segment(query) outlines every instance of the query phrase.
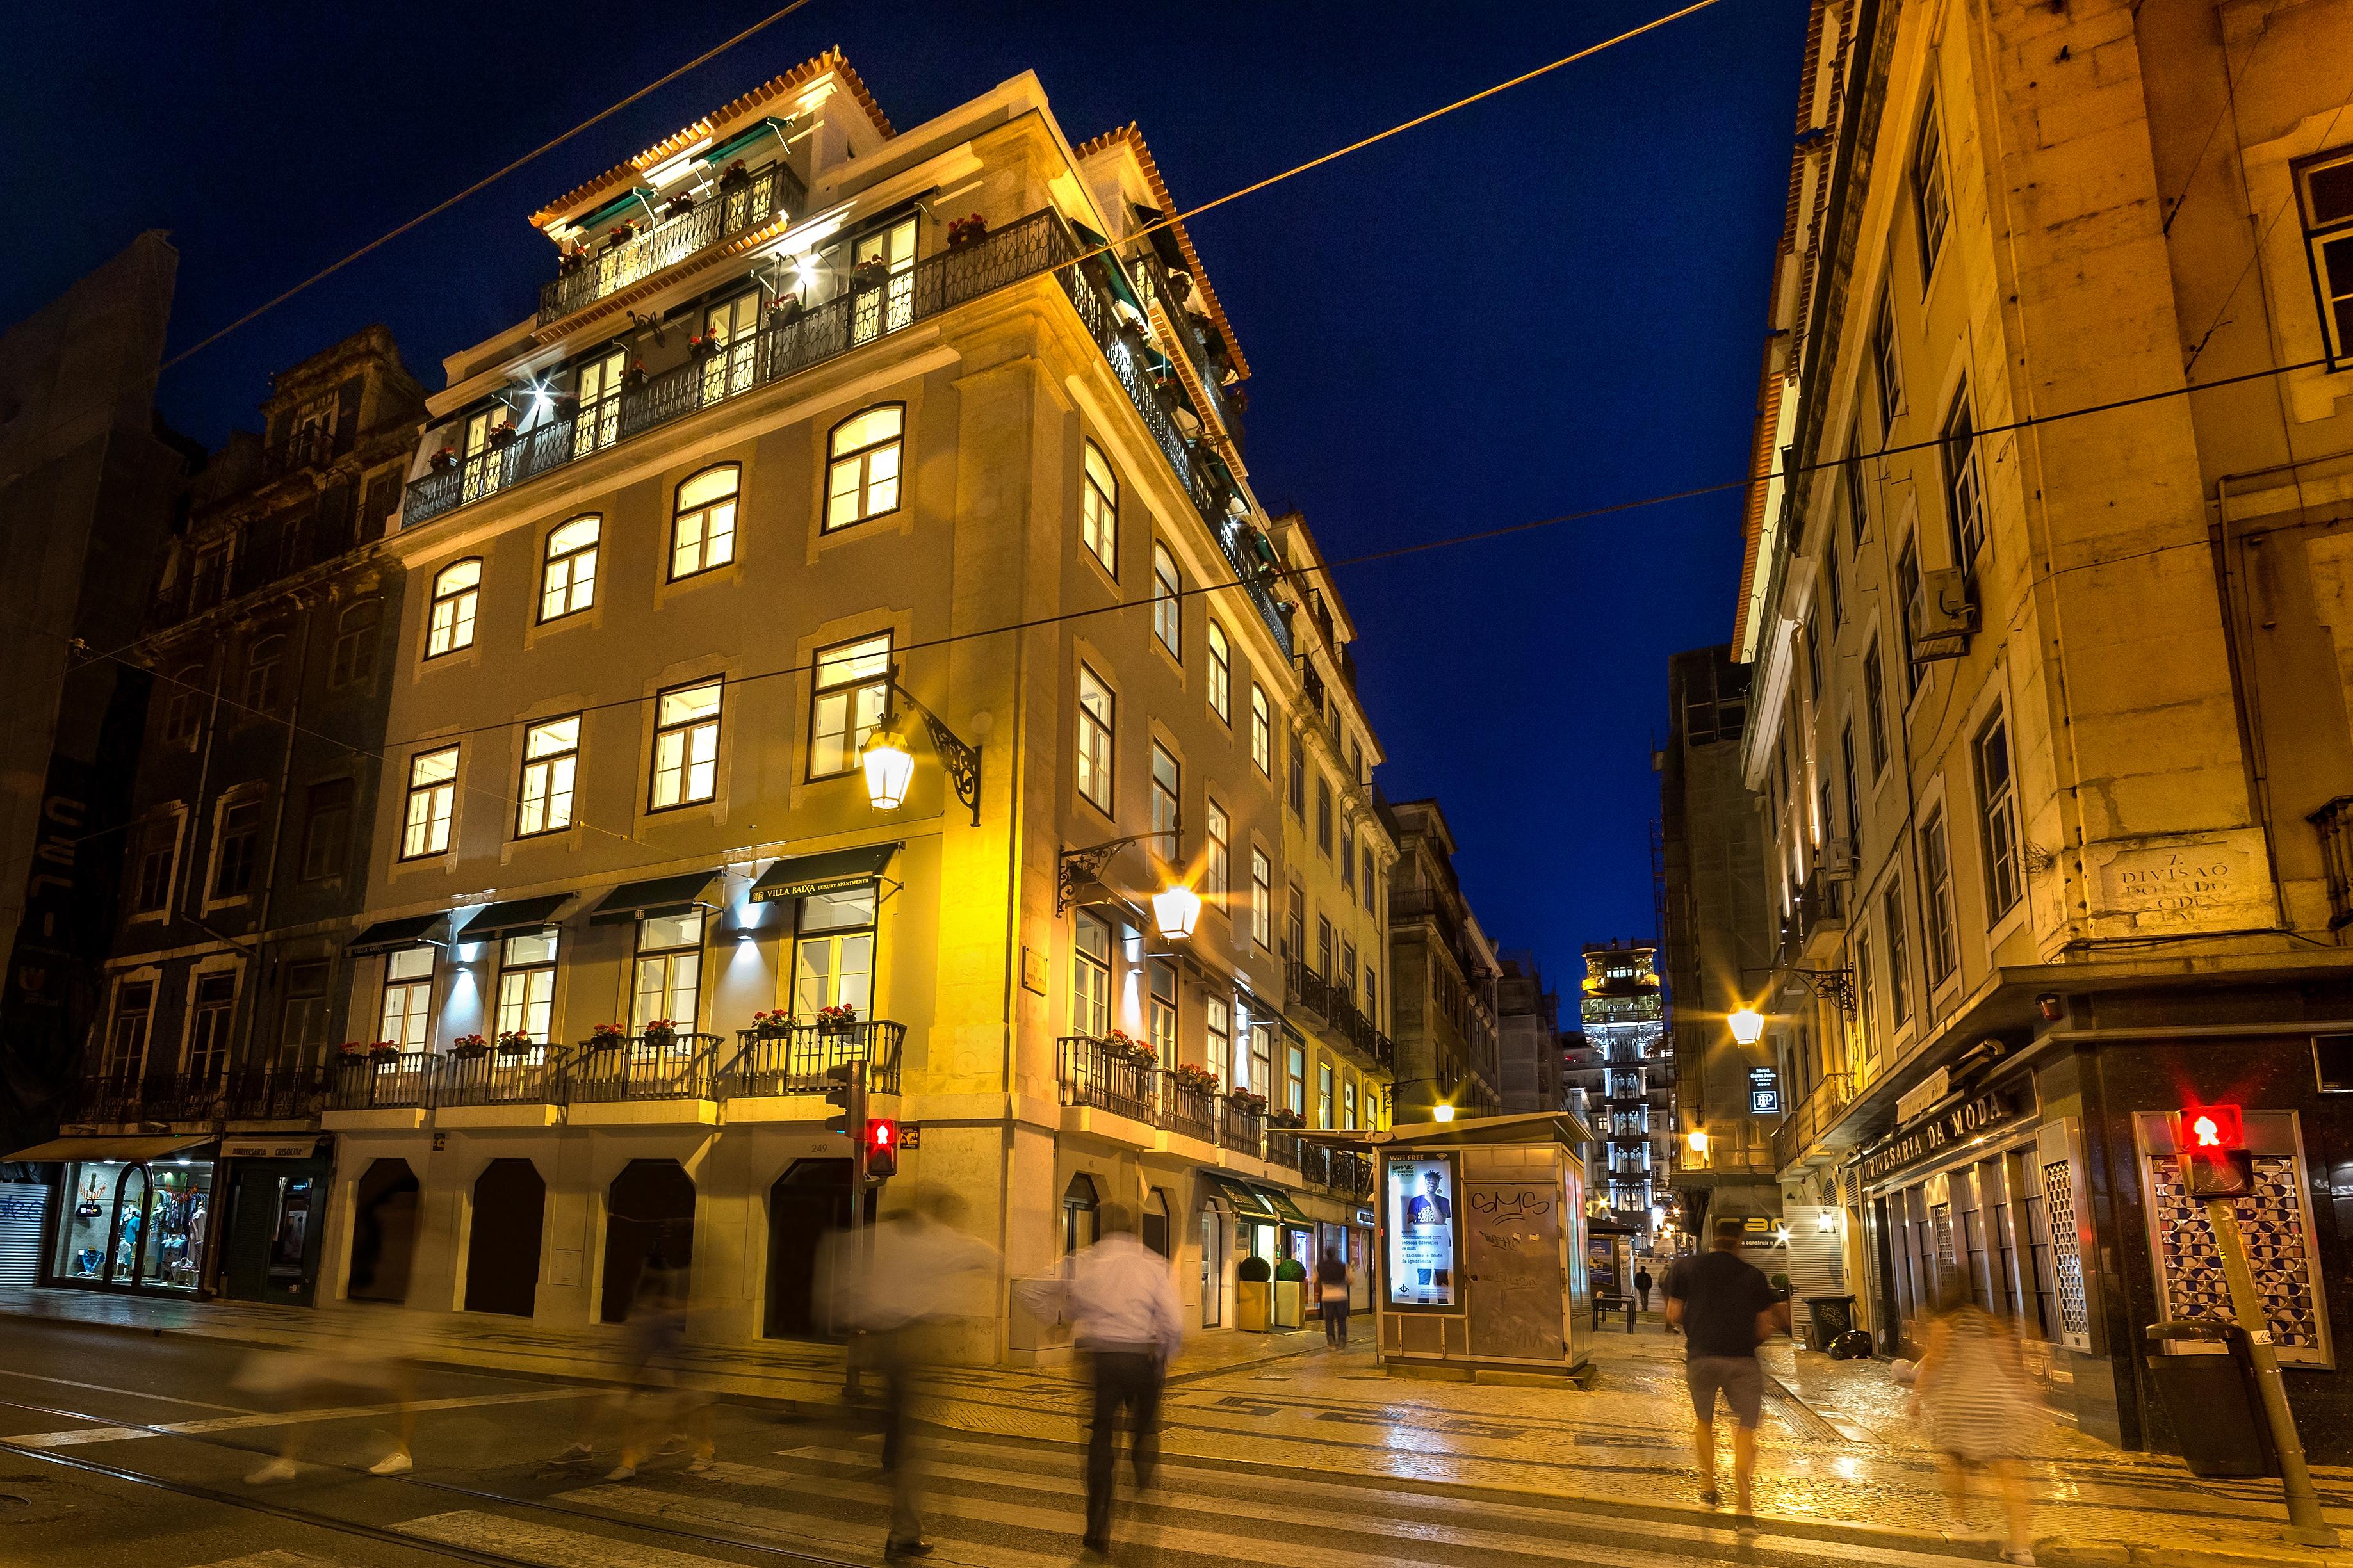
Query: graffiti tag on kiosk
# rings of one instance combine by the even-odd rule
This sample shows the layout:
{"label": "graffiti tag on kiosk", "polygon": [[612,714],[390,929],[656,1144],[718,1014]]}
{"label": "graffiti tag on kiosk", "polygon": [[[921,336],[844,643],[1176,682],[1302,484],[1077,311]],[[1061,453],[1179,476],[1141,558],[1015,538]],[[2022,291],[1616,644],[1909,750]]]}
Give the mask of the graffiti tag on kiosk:
{"label": "graffiti tag on kiosk", "polygon": [[1468,1195],[1472,1209],[1485,1218],[1536,1217],[1550,1213],[1553,1200],[1539,1189],[1523,1189],[1505,1195],[1474,1188]]}

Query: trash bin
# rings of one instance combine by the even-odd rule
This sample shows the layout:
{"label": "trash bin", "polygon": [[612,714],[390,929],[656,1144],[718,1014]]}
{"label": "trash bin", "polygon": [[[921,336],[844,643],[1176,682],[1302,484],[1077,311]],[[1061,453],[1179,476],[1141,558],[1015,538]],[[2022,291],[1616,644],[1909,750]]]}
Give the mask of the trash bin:
{"label": "trash bin", "polygon": [[2149,1371],[2167,1411],[2183,1460],[2194,1476],[2215,1478],[2277,1477],[2280,1470],[2241,1331],[2236,1324],[2216,1319],[2164,1321],[2148,1326],[2146,1336],[2154,1343],[2200,1342],[2227,1346],[2228,1354],[2158,1352],[2148,1358]]}
{"label": "trash bin", "polygon": [[1854,1296],[1848,1295],[1809,1297],[1803,1299],[1809,1313],[1808,1342],[1810,1349],[1827,1352],[1832,1341],[1852,1329]]}

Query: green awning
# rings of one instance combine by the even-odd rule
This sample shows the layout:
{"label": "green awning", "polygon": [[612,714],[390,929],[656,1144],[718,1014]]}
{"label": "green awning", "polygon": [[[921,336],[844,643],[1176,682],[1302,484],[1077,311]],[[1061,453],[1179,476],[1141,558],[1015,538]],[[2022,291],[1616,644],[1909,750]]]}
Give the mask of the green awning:
{"label": "green awning", "polygon": [[567,893],[501,902],[483,907],[458,931],[458,939],[469,942],[486,942],[540,930],[553,923],[555,911],[573,896]]}
{"label": "green awning", "polygon": [[425,943],[446,944],[449,936],[449,914],[438,912],[376,922],[363,931],[346,949],[348,955],[362,956],[388,952]]}
{"label": "green awning", "polygon": [[778,859],[751,888],[751,902],[794,900],[872,882],[901,847],[898,841]]}
{"label": "green awning", "polygon": [[723,171],[728,162],[754,148],[756,144],[774,136],[780,156],[786,147],[785,133],[788,122],[766,116],[750,128],[715,145],[697,158],[704,164]]}
{"label": "green awning", "polygon": [[1277,1211],[1267,1205],[1257,1190],[1236,1179],[1214,1173],[1204,1173],[1203,1176],[1213,1191],[1226,1197],[1240,1216],[1261,1219],[1278,1218]]}
{"label": "green awning", "polygon": [[1277,1189],[1254,1185],[1250,1190],[1282,1220],[1301,1226],[1311,1226],[1314,1222],[1295,1204],[1289,1196]]}
{"label": "green awning", "polygon": [[600,226],[627,214],[644,216],[646,210],[643,199],[652,194],[650,187],[635,186],[594,210],[570,221],[575,228],[592,232]]}
{"label": "green awning", "polygon": [[714,870],[704,870],[622,885],[606,895],[590,916],[590,924],[625,923],[644,917],[658,917],[682,914],[703,901],[703,894],[718,873]]}
{"label": "green awning", "polygon": [[38,1163],[69,1161],[108,1161],[135,1163],[178,1155],[215,1142],[214,1136],[148,1135],[110,1137],[95,1136],[64,1137],[8,1154],[0,1163]]}

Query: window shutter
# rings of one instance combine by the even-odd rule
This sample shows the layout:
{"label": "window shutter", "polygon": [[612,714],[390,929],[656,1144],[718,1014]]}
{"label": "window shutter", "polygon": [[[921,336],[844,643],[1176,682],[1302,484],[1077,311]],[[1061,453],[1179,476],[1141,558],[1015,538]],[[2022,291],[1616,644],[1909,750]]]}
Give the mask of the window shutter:
{"label": "window shutter", "polygon": [[337,390],[337,406],[334,429],[333,452],[338,455],[350,450],[356,440],[363,379],[356,375],[345,381]]}

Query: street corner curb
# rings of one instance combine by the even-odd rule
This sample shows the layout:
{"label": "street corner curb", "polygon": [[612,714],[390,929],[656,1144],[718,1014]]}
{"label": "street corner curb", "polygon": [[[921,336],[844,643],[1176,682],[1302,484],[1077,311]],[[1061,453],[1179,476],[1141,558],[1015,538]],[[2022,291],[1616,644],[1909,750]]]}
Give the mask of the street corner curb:
{"label": "street corner curb", "polygon": [[2321,1551],[2287,1542],[2209,1542],[2193,1545],[2154,1546],[2056,1537],[2036,1542],[2035,1553],[2039,1568],[2353,1568],[2353,1555]]}

